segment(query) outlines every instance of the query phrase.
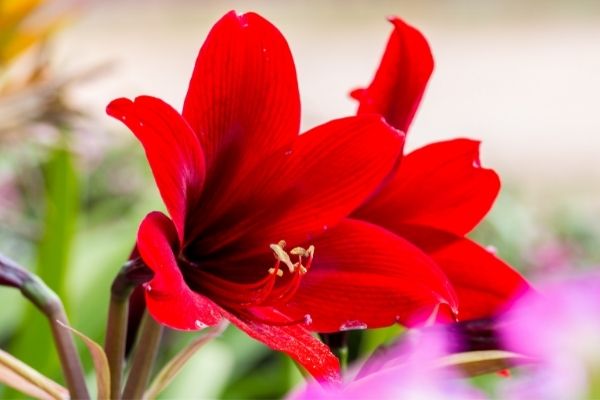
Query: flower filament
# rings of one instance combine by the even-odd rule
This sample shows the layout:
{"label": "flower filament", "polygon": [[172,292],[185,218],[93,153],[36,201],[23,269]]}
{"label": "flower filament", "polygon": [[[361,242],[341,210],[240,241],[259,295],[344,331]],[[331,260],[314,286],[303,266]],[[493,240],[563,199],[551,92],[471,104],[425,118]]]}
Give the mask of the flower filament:
{"label": "flower filament", "polygon": [[216,299],[223,306],[230,309],[236,309],[257,321],[273,325],[288,325],[300,323],[304,323],[304,319],[291,321],[285,317],[283,321],[262,318],[254,312],[257,308],[266,307],[276,307],[280,305],[284,305],[291,300],[299,288],[302,276],[309,271],[314,257],[315,248],[312,244],[308,248],[296,247],[292,248],[289,252],[285,250],[286,242],[282,240],[269,246],[275,259],[273,266],[267,269],[266,274],[255,281],[245,282],[238,282],[202,270],[201,266],[195,266],[186,261],[188,268],[193,268],[194,273],[187,276],[192,277],[197,291]]}

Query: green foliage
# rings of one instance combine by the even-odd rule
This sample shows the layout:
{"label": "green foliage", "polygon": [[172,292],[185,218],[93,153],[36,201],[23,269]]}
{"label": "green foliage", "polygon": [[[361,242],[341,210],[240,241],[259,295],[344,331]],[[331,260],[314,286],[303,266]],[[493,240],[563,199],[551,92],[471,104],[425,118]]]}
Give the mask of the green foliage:
{"label": "green foliage", "polygon": [[[73,156],[67,148],[58,147],[51,151],[48,159],[41,167],[44,178],[44,197],[45,213],[42,232],[37,245],[36,273],[57,293],[62,300],[68,313],[70,309],[70,294],[66,286],[69,269],[69,264],[79,207],[78,177],[74,165]],[[15,341],[11,345],[11,353],[27,362],[33,367],[47,373],[52,379],[60,379],[60,371],[47,320],[31,305],[27,305],[21,325],[14,334]]]}

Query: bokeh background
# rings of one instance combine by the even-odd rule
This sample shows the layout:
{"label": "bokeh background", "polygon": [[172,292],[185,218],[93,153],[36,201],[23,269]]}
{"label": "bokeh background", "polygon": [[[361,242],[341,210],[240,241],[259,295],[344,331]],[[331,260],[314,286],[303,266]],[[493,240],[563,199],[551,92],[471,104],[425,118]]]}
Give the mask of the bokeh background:
{"label": "bokeh background", "polygon": [[[384,17],[397,14],[424,32],[432,47],[437,66],[408,140],[408,149],[445,138],[468,137],[482,140],[482,162],[500,173],[504,186],[495,208],[473,236],[485,244],[496,247],[498,254],[534,280],[600,264],[600,166],[600,3],[592,0],[475,1],[273,1],[111,0],[80,2],[57,0],[0,0],[0,251],[39,273],[63,298],[74,327],[102,342],[110,282],[131,250],[138,224],[148,211],[163,208],[141,149],[129,132],[103,113],[106,105],[112,98],[145,94],[160,97],[180,109],[198,49],[213,23],[229,10],[256,11],[274,23],[287,38],[296,61],[303,104],[303,129],[355,112],[355,105],[346,94],[352,89],[370,83],[392,27]],[[302,379],[292,363],[283,356],[275,355],[231,328],[223,337],[204,348],[165,393],[165,397],[269,398],[280,396]],[[62,379],[46,323],[14,290],[0,288],[0,345],[55,379]],[[391,329],[353,333],[353,357],[366,353],[401,330]],[[170,332],[165,336],[164,359],[181,347],[195,335]],[[41,5],[15,22],[8,11],[10,3]],[[0,397],[12,395],[0,387]]]}

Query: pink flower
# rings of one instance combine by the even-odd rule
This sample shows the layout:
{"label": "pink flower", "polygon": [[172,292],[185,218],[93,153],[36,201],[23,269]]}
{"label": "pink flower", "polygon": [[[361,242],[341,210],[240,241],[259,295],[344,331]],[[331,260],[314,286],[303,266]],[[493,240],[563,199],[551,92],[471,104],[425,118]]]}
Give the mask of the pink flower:
{"label": "pink flower", "polygon": [[468,386],[467,382],[459,380],[461,376],[458,371],[448,368],[440,368],[440,359],[449,353],[450,341],[446,330],[439,329],[421,331],[414,330],[407,333],[404,341],[396,349],[377,360],[378,370],[365,374],[361,371],[343,387],[323,387],[317,384],[311,384],[289,396],[294,400],[347,399],[474,399],[484,398],[478,391]]}
{"label": "pink flower", "polygon": [[523,376],[506,383],[502,390],[507,398],[561,399],[572,398],[597,398],[600,394],[597,382],[592,382],[594,374],[598,378],[600,371],[600,274],[596,273],[544,285],[538,293],[530,293],[522,297],[504,318],[502,334],[507,347],[511,350],[533,357],[540,362],[526,368]]}

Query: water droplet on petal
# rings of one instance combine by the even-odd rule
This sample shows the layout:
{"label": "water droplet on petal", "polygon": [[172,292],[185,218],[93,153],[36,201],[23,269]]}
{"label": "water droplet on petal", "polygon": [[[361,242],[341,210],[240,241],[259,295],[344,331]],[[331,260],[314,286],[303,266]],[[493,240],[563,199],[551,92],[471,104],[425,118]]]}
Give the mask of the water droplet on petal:
{"label": "water droplet on petal", "polygon": [[324,230],[322,231],[327,231],[329,227],[327,226],[329,225],[323,225],[322,229]]}
{"label": "water droplet on petal", "polygon": [[312,323],[312,318],[310,314],[306,314],[304,317],[304,324],[307,325],[311,325]]}
{"label": "water droplet on petal", "polygon": [[146,283],[145,282],[144,287],[147,292],[151,292],[152,290],[152,288],[150,284]]}
{"label": "water droplet on petal", "polygon": [[194,322],[196,328],[199,329],[203,329],[207,327],[207,325],[198,320],[195,320],[195,324]]}
{"label": "water droplet on petal", "polygon": [[478,159],[474,159],[476,160],[473,160],[472,166],[475,168],[481,168],[481,164],[479,160]]}
{"label": "water droplet on petal", "polygon": [[492,245],[489,245],[485,247],[485,249],[486,251],[493,255],[497,255],[497,249],[496,247]]}
{"label": "water droplet on petal", "polygon": [[340,326],[339,330],[341,331],[358,330],[362,330],[367,329],[367,324],[363,322],[353,320],[355,321],[347,321],[343,324]]}
{"label": "water droplet on petal", "polygon": [[289,156],[292,154],[292,150],[289,150],[285,151],[284,155]]}

